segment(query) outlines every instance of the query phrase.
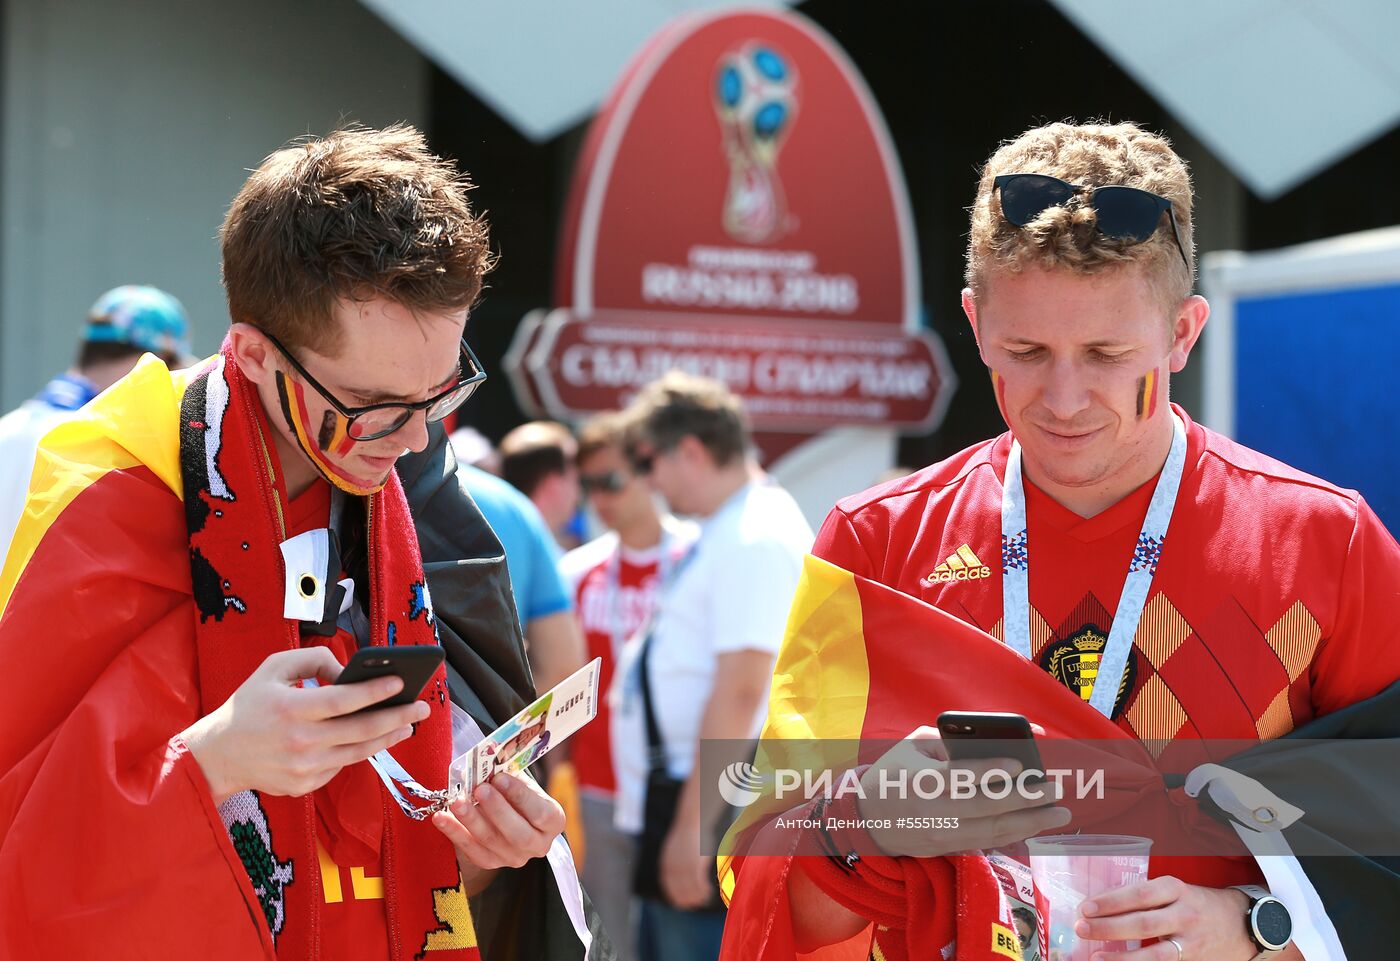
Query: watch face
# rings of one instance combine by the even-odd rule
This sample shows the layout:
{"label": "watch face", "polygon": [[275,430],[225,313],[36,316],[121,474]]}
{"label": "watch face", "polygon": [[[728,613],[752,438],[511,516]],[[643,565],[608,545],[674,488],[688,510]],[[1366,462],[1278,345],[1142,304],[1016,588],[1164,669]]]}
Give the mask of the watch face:
{"label": "watch face", "polygon": [[1252,913],[1252,922],[1256,939],[1265,949],[1280,950],[1288,944],[1291,934],[1292,923],[1288,910],[1281,902],[1272,897],[1258,901]]}

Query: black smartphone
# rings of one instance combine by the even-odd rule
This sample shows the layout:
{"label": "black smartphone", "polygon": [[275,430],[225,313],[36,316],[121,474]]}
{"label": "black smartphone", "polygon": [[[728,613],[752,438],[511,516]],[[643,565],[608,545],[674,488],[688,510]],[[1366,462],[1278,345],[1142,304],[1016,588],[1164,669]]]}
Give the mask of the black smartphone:
{"label": "black smartphone", "polygon": [[1023,715],[1008,713],[946,711],[939,715],[937,725],[950,760],[970,760],[1011,757],[1021,763],[1023,769],[1045,770],[1029,722]]}
{"label": "black smartphone", "polygon": [[368,647],[357,650],[336,680],[337,685],[357,683],[396,674],[404,681],[404,687],[400,692],[363,709],[365,711],[408,704],[417,699],[425,685],[444,661],[445,653],[442,647],[435,645],[401,645],[389,647]]}

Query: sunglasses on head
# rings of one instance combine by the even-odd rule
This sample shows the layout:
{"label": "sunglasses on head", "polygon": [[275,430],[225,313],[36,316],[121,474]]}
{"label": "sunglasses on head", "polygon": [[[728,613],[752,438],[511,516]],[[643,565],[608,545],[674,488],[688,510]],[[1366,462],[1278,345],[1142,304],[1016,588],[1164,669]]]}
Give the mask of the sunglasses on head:
{"label": "sunglasses on head", "polygon": [[579,474],[579,480],[580,486],[585,494],[596,492],[605,493],[618,493],[626,486],[627,480],[620,471],[613,470],[597,475]]}
{"label": "sunglasses on head", "polygon": [[1098,231],[1104,235],[1136,244],[1144,242],[1154,235],[1160,224],[1162,212],[1166,212],[1178,250],[1190,273],[1190,263],[1179,234],[1171,200],[1138,188],[1115,185],[1097,186],[1072,184],[1055,177],[1041,174],[1015,173],[994,177],[994,192],[999,192],[1002,215],[1016,227],[1024,227],[1047,209],[1064,205],[1078,193],[1089,192],[1088,206],[1095,210]]}

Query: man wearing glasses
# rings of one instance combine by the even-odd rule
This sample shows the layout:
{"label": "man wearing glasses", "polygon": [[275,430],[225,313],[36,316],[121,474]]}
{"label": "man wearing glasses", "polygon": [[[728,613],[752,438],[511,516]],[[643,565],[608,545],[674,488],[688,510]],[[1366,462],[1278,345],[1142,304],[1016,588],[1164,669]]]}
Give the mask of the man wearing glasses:
{"label": "man wearing glasses", "polygon": [[[358,648],[439,644],[439,628],[408,504],[394,469],[401,454],[426,448],[429,428],[464,402],[486,377],[462,334],[491,258],[485,225],[466,204],[466,181],[410,128],[350,129],[288,146],[266,158],[235,197],[222,229],[223,273],[232,323],[219,355],[174,375],[151,357],[41,445],[28,504],[0,577],[0,649],[27,671],[0,739],[0,955],[75,957],[101,950],[127,956],[473,959],[494,943],[497,956],[537,956],[550,911],[537,909],[529,931],[506,908],[484,909],[500,875],[547,854],[563,826],[563,811],[527,777],[498,777],[466,799],[446,797],[454,728],[443,667],[406,705],[377,706],[404,686],[398,676],[336,686],[343,665]],[[527,678],[516,634],[517,645],[477,673]]]}
{"label": "man wearing glasses", "polygon": [[[1009,432],[911,475],[843,500],[828,515],[812,552],[827,561],[925,601],[996,636],[1133,737],[1152,743],[1200,739],[1272,739],[1383,691],[1400,676],[1394,621],[1400,586],[1400,549],[1361,497],[1240,446],[1200,426],[1168,398],[1171,375],[1183,369],[1208,317],[1208,303],[1193,293],[1192,193],[1186,166],[1163,139],[1133,126],[1054,124],[1030,131],[996,151],[983,170],[973,206],[963,305]],[[1252,858],[1164,857],[1154,847],[1149,880],[1087,901],[1071,931],[1052,937],[1144,942],[1143,948],[1103,955],[1116,961],[1237,961],[1278,956],[1337,957],[1330,923],[1298,927],[1290,944],[1288,914],[1302,915],[1309,897],[1279,904]],[[799,858],[787,886],[796,950],[836,944],[867,929],[873,908],[859,893],[860,859]],[[1063,826],[1068,812],[1013,798],[941,837],[923,838],[922,855],[950,853],[981,837],[1006,842]],[[906,957],[907,932],[886,927],[873,934],[885,957]],[[931,756],[935,733],[928,705],[906,722]],[[892,751],[876,768],[900,767]],[[763,871],[737,883],[762,886]],[[1274,922],[1266,933],[1255,922],[1267,914]]]}

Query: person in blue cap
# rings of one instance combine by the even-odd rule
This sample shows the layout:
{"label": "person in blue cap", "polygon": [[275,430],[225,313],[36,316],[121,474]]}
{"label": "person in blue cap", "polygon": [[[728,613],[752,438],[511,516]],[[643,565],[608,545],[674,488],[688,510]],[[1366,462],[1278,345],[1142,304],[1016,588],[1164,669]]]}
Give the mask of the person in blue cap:
{"label": "person in blue cap", "polygon": [[89,310],[74,367],[50,380],[40,393],[0,419],[0,559],[2,563],[22,509],[38,442],[56,424],[131,371],[145,353],[154,353],[170,367],[187,366],[195,360],[190,356],[189,323],[185,309],[175,297],[152,286],[124,285],[105,292]]}

